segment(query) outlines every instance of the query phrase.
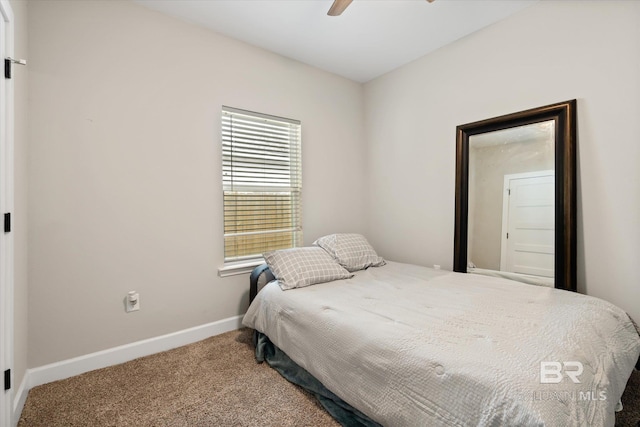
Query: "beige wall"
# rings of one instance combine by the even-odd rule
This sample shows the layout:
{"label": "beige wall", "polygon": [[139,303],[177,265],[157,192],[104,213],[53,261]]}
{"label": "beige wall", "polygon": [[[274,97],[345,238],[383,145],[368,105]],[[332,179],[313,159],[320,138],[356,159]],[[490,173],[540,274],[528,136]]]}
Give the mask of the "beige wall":
{"label": "beige wall", "polygon": [[389,259],[428,265],[436,263],[451,270],[453,256],[455,168],[455,129],[458,125],[569,99],[578,98],[578,286],[580,291],[609,300],[640,320],[640,271],[637,267],[637,258],[640,253],[640,169],[636,164],[640,156],[640,120],[640,3],[623,1],[566,2],[542,1],[511,17],[456,42],[365,85],[365,109],[370,190],[369,239]]}
{"label": "beige wall", "polygon": [[[223,261],[220,114],[223,105],[301,120],[303,141],[303,220],[306,245],[322,234],[339,231],[365,232],[365,148],[361,85],[127,2],[111,1],[29,1],[30,79],[30,214],[29,367],[33,367],[242,314],[248,306],[248,275],[220,279],[216,274]],[[128,290],[140,291],[141,311],[125,315],[122,302]]]}
{"label": "beige wall", "polygon": [[[13,365],[14,379],[14,391],[18,388],[24,377],[27,368],[28,352],[28,252],[27,243],[28,213],[27,209],[28,187],[28,68],[21,66],[14,66],[12,72],[14,87],[14,198],[13,230],[14,234],[14,361]],[[14,57],[28,60],[27,5],[26,1],[11,0],[10,4],[14,14]]]}

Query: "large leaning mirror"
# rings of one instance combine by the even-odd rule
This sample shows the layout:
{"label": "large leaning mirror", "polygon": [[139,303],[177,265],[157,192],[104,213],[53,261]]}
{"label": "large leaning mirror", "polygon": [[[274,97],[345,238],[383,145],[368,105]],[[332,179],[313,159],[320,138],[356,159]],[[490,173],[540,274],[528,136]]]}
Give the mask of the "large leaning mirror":
{"label": "large leaning mirror", "polygon": [[503,277],[527,283],[576,291],[576,100],[571,100],[463,125],[457,126],[455,232],[454,243],[454,271]]}

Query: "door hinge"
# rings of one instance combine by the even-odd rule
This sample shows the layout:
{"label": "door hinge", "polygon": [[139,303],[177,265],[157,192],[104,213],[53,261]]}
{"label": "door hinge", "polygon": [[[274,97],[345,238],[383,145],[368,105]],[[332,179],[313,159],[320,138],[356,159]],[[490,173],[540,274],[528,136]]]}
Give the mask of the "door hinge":
{"label": "door hinge", "polygon": [[7,233],[11,232],[11,213],[5,213],[4,216],[4,232]]}
{"label": "door hinge", "polygon": [[511,192],[510,187],[508,190],[508,194],[510,197]]}
{"label": "door hinge", "polygon": [[5,391],[11,389],[11,371],[12,370],[8,369],[4,371],[4,389]]}
{"label": "door hinge", "polygon": [[506,237],[508,240],[509,236],[509,233],[506,233]]}
{"label": "door hinge", "polygon": [[26,65],[27,61],[23,59],[14,59],[9,57],[4,59],[4,74],[6,79],[11,79],[12,77],[12,64]]}

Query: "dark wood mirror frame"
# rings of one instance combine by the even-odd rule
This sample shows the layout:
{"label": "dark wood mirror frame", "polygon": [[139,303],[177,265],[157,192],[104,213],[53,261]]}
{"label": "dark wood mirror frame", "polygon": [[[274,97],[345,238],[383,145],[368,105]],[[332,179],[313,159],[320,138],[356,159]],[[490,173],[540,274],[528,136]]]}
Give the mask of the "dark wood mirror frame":
{"label": "dark wood mirror frame", "polygon": [[576,100],[571,100],[463,125],[457,126],[455,223],[454,246],[454,271],[466,273],[467,267],[469,168],[469,136],[551,120],[555,122],[555,228],[554,283],[556,288],[575,291],[577,287],[576,272],[576,153]]}

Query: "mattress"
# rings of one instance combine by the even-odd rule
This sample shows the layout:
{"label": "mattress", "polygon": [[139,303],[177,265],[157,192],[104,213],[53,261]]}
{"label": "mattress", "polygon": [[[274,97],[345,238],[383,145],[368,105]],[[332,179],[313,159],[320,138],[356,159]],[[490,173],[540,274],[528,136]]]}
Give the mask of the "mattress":
{"label": "mattress", "polygon": [[614,411],[640,352],[640,338],[623,310],[603,300],[571,292],[530,285],[494,277],[449,272],[389,261],[386,266],[356,272],[352,278],[282,292],[276,281],[265,286],[251,305],[242,323],[265,334],[295,362],[321,381],[328,389],[373,420],[385,426],[430,426],[569,425],[614,426]]}

